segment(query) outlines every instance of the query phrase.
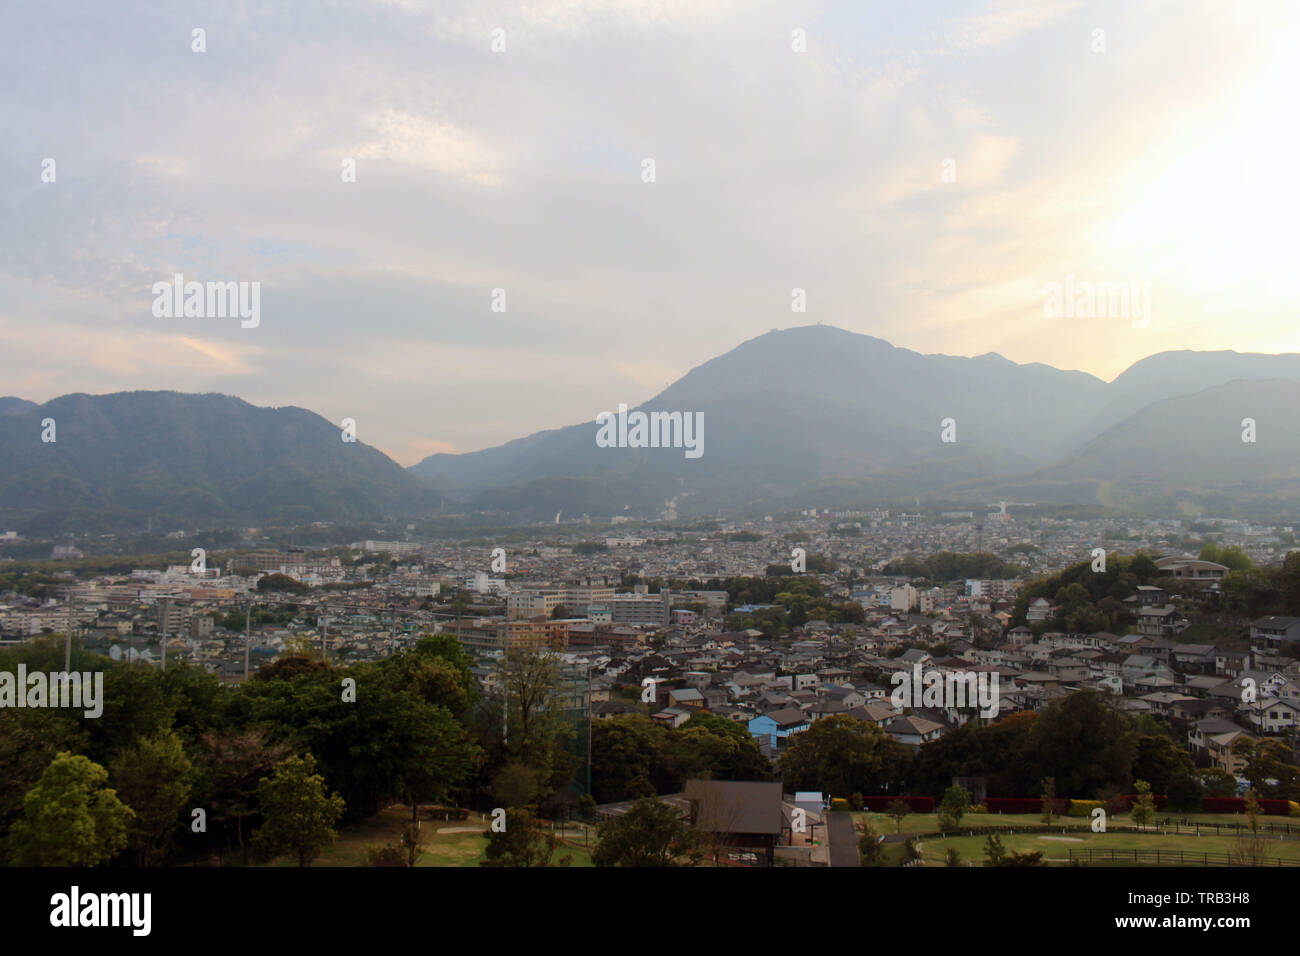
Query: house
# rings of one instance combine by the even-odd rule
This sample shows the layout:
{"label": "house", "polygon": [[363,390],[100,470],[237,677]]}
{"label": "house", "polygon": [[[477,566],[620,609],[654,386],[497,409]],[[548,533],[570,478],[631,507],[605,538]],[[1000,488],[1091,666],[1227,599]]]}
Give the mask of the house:
{"label": "house", "polygon": [[846,709],[862,706],[867,702],[867,698],[854,687],[846,685],[834,685],[830,686],[823,686],[820,691],[820,696],[828,701],[843,704]]}
{"label": "house", "polygon": [[884,730],[900,742],[909,746],[918,747],[922,744],[938,739],[946,729],[943,724],[914,715],[896,717],[884,726]]}
{"label": "house", "polygon": [[811,723],[809,716],[799,709],[792,707],[770,712],[751,719],[747,724],[750,734],[758,739],[766,738],[770,747],[777,750],[784,746],[790,736],[807,730]]}
{"label": "house", "polygon": [[1203,673],[1214,668],[1217,653],[1217,649],[1211,645],[1189,643],[1176,645],[1172,652],[1173,663],[1177,666],[1186,670],[1194,670]]}
{"label": "house", "polygon": [[704,707],[704,697],[701,691],[692,686],[685,688],[673,688],[668,691],[668,698],[670,706],[697,710]]}
{"label": "house", "polygon": [[1241,740],[1250,740],[1254,739],[1245,731],[1236,730],[1210,736],[1207,741],[1207,750],[1212,763],[1216,766],[1234,775],[1238,775],[1245,767],[1247,761],[1234,750],[1235,745]]}
{"label": "house", "polygon": [[1250,636],[1252,649],[1258,652],[1269,651],[1276,652],[1300,639],[1300,617],[1266,616],[1250,622]]}
{"label": "house", "polygon": [[687,780],[685,791],[691,824],[698,831],[708,835],[719,844],[718,863],[725,865],[774,865],[776,846],[788,845],[790,832],[780,782]]}
{"label": "house", "polygon": [[651,715],[651,719],[657,723],[672,728],[678,728],[689,719],[693,712],[685,708],[669,707]]}
{"label": "house", "polygon": [[1211,738],[1218,737],[1235,733],[1244,734],[1246,730],[1231,721],[1219,718],[1207,718],[1195,722],[1188,731],[1188,742],[1193,751],[1209,755]]}
{"label": "house", "polygon": [[1045,621],[1052,615],[1052,608],[1049,601],[1045,598],[1040,597],[1035,599],[1029,604],[1026,614],[1026,621],[1031,622],[1040,622]]}
{"label": "house", "polygon": [[1147,585],[1139,585],[1135,595],[1125,599],[1125,601],[1131,600],[1141,608],[1165,605],[1168,601],[1170,596],[1168,592],[1159,587]]}
{"label": "house", "polygon": [[1266,698],[1247,704],[1246,720],[1260,735],[1279,735],[1298,726],[1298,717],[1300,717],[1300,708],[1290,702],[1276,698]]}
{"label": "house", "polygon": [[1189,556],[1174,555],[1160,558],[1155,561],[1156,566],[1163,574],[1171,576],[1180,581],[1186,581],[1201,585],[1212,585],[1222,580],[1230,570],[1225,566],[1214,562],[1200,560]]}
{"label": "house", "polygon": [[1189,627],[1189,621],[1172,604],[1158,607],[1144,607],[1138,611],[1138,629],[1140,634],[1154,636],[1172,636]]}

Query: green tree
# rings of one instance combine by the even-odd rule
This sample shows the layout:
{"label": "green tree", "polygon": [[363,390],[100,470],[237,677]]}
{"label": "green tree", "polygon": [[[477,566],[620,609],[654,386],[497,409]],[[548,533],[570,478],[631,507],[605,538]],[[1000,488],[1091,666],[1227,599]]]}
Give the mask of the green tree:
{"label": "green tree", "polygon": [[881,866],[884,858],[884,851],[878,836],[869,822],[863,822],[862,827],[862,834],[858,842],[860,865],[865,866]]}
{"label": "green tree", "polygon": [[993,866],[1000,866],[1005,858],[1006,851],[999,837],[995,834],[989,834],[986,839],[985,844],[985,851],[986,865]]}
{"label": "green tree", "polygon": [[662,785],[663,792],[679,791],[682,781],[667,755],[669,750],[668,730],[643,715],[620,715],[608,719],[595,721],[592,726],[592,788],[594,798],[602,804],[645,794],[632,792],[634,783],[654,795]]}
{"label": "green tree", "polygon": [[1042,815],[1042,821],[1046,824],[1051,825],[1055,811],[1056,794],[1055,781],[1053,777],[1046,777],[1041,782],[1042,789],[1041,793]]}
{"label": "green tree", "polygon": [[963,865],[959,851],[954,847],[950,847],[947,851],[945,859],[945,865],[951,867],[958,867]]}
{"label": "green tree", "polygon": [[295,594],[306,594],[310,589],[307,585],[287,575],[280,573],[271,573],[263,576],[259,579],[256,587],[259,592],[289,592]]}
{"label": "green tree", "polygon": [[200,790],[215,819],[233,827],[237,845],[242,849],[244,845],[244,821],[256,811],[256,787],[292,752],[287,745],[268,743],[264,729],[249,727],[244,730],[205,734],[202,738],[199,765]]}
{"label": "green tree", "polygon": [[939,823],[941,831],[945,832],[958,826],[962,817],[966,812],[970,805],[972,797],[971,793],[959,785],[955,785],[945,790],[939,809]]}
{"label": "green tree", "polygon": [[895,799],[888,804],[886,812],[896,822],[896,833],[901,833],[901,823],[911,812],[910,806],[906,802],[901,799]]}
{"label": "green tree", "polygon": [[82,755],[60,752],[25,797],[22,817],[15,822],[11,834],[11,862],[18,866],[51,866],[92,867],[108,860],[127,845],[129,826],[134,814],[108,785],[108,771]]}
{"label": "green tree", "polygon": [[292,854],[300,867],[305,867],[336,839],[335,825],[344,812],[345,804],[341,796],[328,794],[323,777],[315,773],[316,762],[310,753],[300,757],[290,757],[277,766],[272,776],[260,782],[257,789],[259,807],[264,823],[253,833],[253,846],[259,854],[269,857]]}
{"label": "green tree", "polygon": [[706,712],[696,712],[678,729],[667,732],[668,754],[683,779],[754,780],[771,779],[771,763],[762,754],[754,737],[738,722]]}
{"label": "green tree", "polygon": [[835,795],[858,793],[887,792],[905,777],[912,758],[908,749],[872,723],[844,715],[836,715],[815,721],[807,730],[790,738],[790,742],[780,758],[780,770],[784,782],[790,790],[815,790]]}
{"label": "green tree", "polygon": [[162,864],[193,788],[193,765],[177,735],[171,731],[138,740],[135,745],[122,751],[110,767],[111,778],[119,795],[136,814],[129,828],[129,845],[139,866],[153,866]]}
{"label": "green tree", "polygon": [[481,866],[496,867],[541,867],[548,866],[559,840],[542,829],[539,821],[528,807],[510,807],[505,810],[505,830],[487,830],[488,843]]}
{"label": "green tree", "polygon": [[1156,809],[1149,782],[1142,780],[1135,780],[1134,785],[1136,796],[1131,812],[1131,818],[1136,825],[1144,828],[1150,824],[1155,818]]}
{"label": "green tree", "polygon": [[1300,551],[1292,551],[1287,554],[1282,567],[1280,582],[1281,597],[1284,612],[1288,615],[1300,615]]}
{"label": "green tree", "polygon": [[639,799],[626,813],[599,824],[597,845],[591,856],[595,866],[652,867],[677,866],[679,857],[690,848],[690,829],[678,809],[655,798]]}
{"label": "green tree", "polygon": [[1024,747],[1023,757],[1032,767],[1038,777],[1053,777],[1058,793],[1070,796],[1089,796],[1108,786],[1125,787],[1131,779],[1136,746],[1129,721],[1113,709],[1104,695],[1090,691],[1079,691],[1054,702],[1040,712],[1034,720]]}

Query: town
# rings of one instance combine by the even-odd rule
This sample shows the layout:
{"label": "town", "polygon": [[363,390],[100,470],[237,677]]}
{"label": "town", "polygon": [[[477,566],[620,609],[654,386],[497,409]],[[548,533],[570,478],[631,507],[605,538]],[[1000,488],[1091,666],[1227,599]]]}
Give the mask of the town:
{"label": "town", "polygon": [[[988,512],[809,511],[747,520],[629,522],[616,517],[512,529],[491,537],[372,538],[330,545],[341,531],[324,524],[291,532],[320,544],[274,546],[262,529],[245,529],[241,547],[202,548],[203,532],[167,532],[158,543],[205,557],[139,567],[104,537],[55,544],[6,535],[0,573],[0,647],[77,647],[82,671],[95,656],[141,673],[200,672],[231,690],[404,660],[432,640],[452,640],[483,708],[495,706],[506,748],[492,779],[435,788],[440,801],[459,796],[485,812],[518,782],[500,778],[542,773],[510,749],[511,693],[538,692],[539,707],[515,719],[559,718],[566,759],[550,759],[545,785],[529,777],[518,804],[552,821],[573,821],[589,845],[602,821],[619,820],[647,797],[695,821],[713,805],[751,819],[745,832],[729,821],[712,858],[738,865],[859,865],[879,857],[869,838],[925,863],[905,835],[856,816],[899,805],[935,814],[938,797],[966,794],[948,821],[1013,802],[1132,811],[1132,798],[1099,799],[1107,788],[1132,793],[1131,779],[1082,779],[1041,796],[1042,781],[984,761],[976,774],[960,748],[1028,714],[1045,721],[1074,698],[1104,701],[1105,713],[1142,733],[1136,759],[1157,807],[1244,807],[1243,793],[1269,814],[1296,806],[1295,740],[1300,706],[1300,617],[1281,614],[1300,591],[1300,561],[1291,527],[1205,517],[1193,520],[1076,518],[996,501]],[[700,727],[743,751],[719,764],[680,753],[674,770],[622,766],[612,751],[632,743],[650,752]],[[807,767],[800,743],[845,728],[867,734],[879,765],[863,775]],[[930,767],[950,745],[951,780]],[[832,808],[850,810],[838,834]],[[528,685],[540,665],[548,687]],[[1216,820],[1217,832],[1245,825]]]}

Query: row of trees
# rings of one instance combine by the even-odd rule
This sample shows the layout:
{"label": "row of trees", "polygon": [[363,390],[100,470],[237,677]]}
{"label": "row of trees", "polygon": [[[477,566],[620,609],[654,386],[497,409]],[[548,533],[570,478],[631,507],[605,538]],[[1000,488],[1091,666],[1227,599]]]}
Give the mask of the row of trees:
{"label": "row of trees", "polygon": [[[413,821],[420,802],[454,802],[480,808],[542,806],[565,793],[578,766],[576,729],[558,698],[562,685],[553,659],[526,650],[512,654],[504,669],[505,695],[480,700],[471,660],[452,636],[424,636],[412,647],[380,661],[334,666],[306,651],[281,657],[236,690],[200,669],[172,663],[165,671],[115,662],[75,649],[72,670],[103,672],[103,714],[87,720],[79,712],[55,708],[0,708],[0,854],[9,859],[30,842],[44,803],[41,786],[60,788],[74,761],[78,783],[90,795],[110,785],[131,816],[115,815],[131,835],[128,845],[109,840],[110,856],[128,852],[135,863],[148,865],[248,848],[249,834],[267,825],[267,805],[258,788],[295,758],[311,764],[301,776],[321,778],[322,793],[338,800],[338,820],[357,821],[394,802],[411,803]],[[31,671],[63,671],[63,643],[40,639],[0,653],[0,670],[14,671],[21,661]],[[204,828],[189,827],[191,810],[203,810]]]}
{"label": "row of trees", "polygon": [[[1230,796],[1236,793],[1233,776],[1216,768],[1197,768],[1188,752],[1159,721],[1147,715],[1135,720],[1114,710],[1101,694],[1080,691],[1052,703],[1039,712],[1019,712],[990,723],[974,720],[917,750],[904,746],[874,724],[844,715],[823,718],[790,739],[779,760],[779,775],[787,791],[813,790],[839,796],[905,794],[942,798],[955,777],[985,777],[989,796],[1012,797],[1038,793],[1042,780],[1051,778],[1062,797],[1109,799],[1132,791],[1134,780],[1148,781],[1154,792],[1167,794],[1175,809],[1194,809],[1204,796]],[[621,717],[597,723],[593,737],[593,787],[600,802],[676,792],[688,778],[767,779],[761,760],[743,726],[702,713],[675,732],[656,727],[644,717]],[[1300,800],[1300,772],[1291,764],[1287,746],[1276,739],[1239,744],[1246,765],[1242,773],[1261,797]]]}

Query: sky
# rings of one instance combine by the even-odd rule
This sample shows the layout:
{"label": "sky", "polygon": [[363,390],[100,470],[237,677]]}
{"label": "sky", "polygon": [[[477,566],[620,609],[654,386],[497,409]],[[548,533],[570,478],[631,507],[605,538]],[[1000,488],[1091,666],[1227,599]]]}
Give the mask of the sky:
{"label": "sky", "polygon": [[[355,420],[357,437],[409,465],[434,452],[468,452],[647,400],[695,366],[771,329],[825,322],[925,353],[986,354],[1086,371],[1109,381],[1143,356],[1170,349],[1300,352],[1296,92],[1300,87],[1300,3],[1008,0],[906,3],[698,0],[336,0],[326,3],[13,2],[0,5],[0,392],[40,402],[69,393],[156,389],[234,394],[258,405],[307,407],[334,421]],[[153,286],[179,272],[190,282],[259,282],[260,319],[155,316]],[[1149,322],[1124,315],[1058,317],[1045,308],[1046,288],[1069,281],[1149,289]],[[806,312],[792,311],[793,289],[804,289]]]}

